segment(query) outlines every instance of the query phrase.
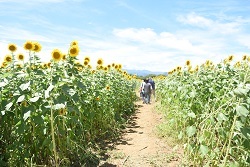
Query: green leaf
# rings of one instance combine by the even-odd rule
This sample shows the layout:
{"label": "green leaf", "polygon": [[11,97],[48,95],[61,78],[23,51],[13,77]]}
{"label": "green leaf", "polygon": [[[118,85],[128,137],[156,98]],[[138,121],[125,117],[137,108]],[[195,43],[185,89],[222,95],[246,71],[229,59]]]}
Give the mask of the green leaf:
{"label": "green leaf", "polygon": [[19,121],[15,126],[17,127],[17,133],[19,134],[23,134],[24,132],[24,127],[25,129],[24,124],[24,122],[23,121]]}
{"label": "green leaf", "polygon": [[47,88],[47,91],[51,91],[54,87],[55,86],[51,85]]}
{"label": "green leaf", "polygon": [[246,139],[250,139],[250,127],[243,127],[241,130],[241,132]]}
{"label": "green leaf", "polygon": [[188,116],[192,118],[196,118],[196,117],[195,113],[191,112],[187,114]]}
{"label": "green leaf", "polygon": [[51,144],[51,139],[49,138],[45,138],[45,139],[42,144],[42,147],[46,146],[46,147]]}
{"label": "green leaf", "polygon": [[29,100],[32,102],[37,102],[35,101],[39,100],[40,97],[36,96],[38,97],[34,97]]}
{"label": "green leaf", "polygon": [[65,104],[56,104],[52,106],[52,109],[56,110],[60,109],[65,108]]}
{"label": "green leaf", "polygon": [[221,121],[227,121],[228,119],[223,113],[219,113],[217,117],[218,120]]}
{"label": "green leaf", "polygon": [[29,111],[25,113],[23,117],[24,121],[28,118],[30,117],[30,115],[31,111]]}
{"label": "green leaf", "polygon": [[233,91],[236,96],[241,97],[246,96],[249,90],[250,89],[237,88]]}
{"label": "green leaf", "polygon": [[4,110],[0,112],[2,113],[0,114],[5,115],[5,111]]}
{"label": "green leaf", "polygon": [[200,151],[203,156],[207,155],[207,154],[209,150],[207,146],[203,145],[200,146]]}
{"label": "green leaf", "polygon": [[82,82],[78,81],[77,83],[77,87],[83,89],[81,90],[86,90],[86,86],[85,85],[84,86]]}
{"label": "green leaf", "polygon": [[236,129],[240,131],[240,130],[244,125],[244,123],[243,125],[241,121],[236,121],[235,126]]}
{"label": "green leaf", "polygon": [[178,139],[182,139],[183,135],[182,131],[181,131],[178,136]]}
{"label": "green leaf", "polygon": [[190,92],[189,96],[192,98],[194,98],[195,97],[197,93],[195,91],[191,91],[193,92]]}
{"label": "green leaf", "polygon": [[25,95],[21,95],[17,100],[17,104],[19,102],[21,102],[25,99]]}
{"label": "green leaf", "polygon": [[35,116],[32,116],[33,120],[36,124],[44,124],[44,119],[39,115]]}
{"label": "green leaf", "polygon": [[5,108],[7,111],[12,107],[13,103],[14,102],[12,102],[8,103],[5,107]]}
{"label": "green leaf", "polygon": [[30,82],[23,84],[20,85],[20,89],[23,91],[29,88],[30,84]]}
{"label": "green leaf", "polygon": [[5,82],[0,82],[0,87],[3,87],[8,84]]}
{"label": "green leaf", "polygon": [[247,117],[248,113],[249,115],[249,110],[248,110],[243,106],[238,106],[237,105],[236,110],[238,116],[242,116]]}
{"label": "green leaf", "polygon": [[192,126],[190,126],[186,128],[186,130],[188,137],[189,137],[193,136],[196,132],[196,127]]}
{"label": "green leaf", "polygon": [[45,98],[46,100],[49,96],[50,98],[50,92],[54,87],[55,86],[51,85],[46,89],[48,90],[45,90]]}

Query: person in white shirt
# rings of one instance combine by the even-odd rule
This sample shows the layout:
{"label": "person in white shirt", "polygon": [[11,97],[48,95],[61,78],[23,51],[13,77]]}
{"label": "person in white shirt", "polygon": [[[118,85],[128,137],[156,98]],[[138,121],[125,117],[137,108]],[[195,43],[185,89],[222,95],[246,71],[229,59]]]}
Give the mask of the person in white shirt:
{"label": "person in white shirt", "polygon": [[140,91],[139,89],[141,100],[142,98],[143,103],[145,103],[144,92],[144,85],[146,84],[145,79],[143,79],[141,84],[140,87]]}

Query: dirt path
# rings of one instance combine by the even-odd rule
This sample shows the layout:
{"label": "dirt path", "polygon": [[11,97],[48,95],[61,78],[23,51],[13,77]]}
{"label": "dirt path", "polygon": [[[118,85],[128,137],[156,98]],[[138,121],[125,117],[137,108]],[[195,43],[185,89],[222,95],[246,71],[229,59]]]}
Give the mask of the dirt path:
{"label": "dirt path", "polygon": [[138,109],[135,114],[132,118],[130,123],[125,130],[124,134],[121,139],[117,141],[114,145],[114,149],[108,151],[108,158],[99,166],[106,167],[167,167],[172,167],[180,165],[180,154],[167,144],[164,140],[159,138],[155,133],[155,129],[162,119],[160,114],[155,111],[155,102],[152,102],[152,104],[144,104],[143,105],[141,101],[137,101]]}

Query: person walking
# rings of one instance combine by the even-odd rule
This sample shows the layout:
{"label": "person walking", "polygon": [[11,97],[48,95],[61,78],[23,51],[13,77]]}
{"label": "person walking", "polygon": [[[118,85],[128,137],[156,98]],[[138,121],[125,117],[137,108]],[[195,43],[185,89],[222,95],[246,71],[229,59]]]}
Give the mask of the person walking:
{"label": "person walking", "polygon": [[148,79],[146,79],[145,82],[146,84],[144,86],[144,95],[145,103],[147,104],[151,104],[150,101],[151,93],[152,89],[152,85],[150,84]]}
{"label": "person walking", "polygon": [[143,79],[141,84],[140,87],[139,91],[141,99],[143,102],[144,104],[145,102],[145,98],[144,89],[145,83],[146,85],[145,79]]}
{"label": "person walking", "polygon": [[150,85],[151,83],[152,89],[152,94],[154,97],[154,101],[156,101],[155,92],[155,82],[154,81],[150,76],[149,81]]}

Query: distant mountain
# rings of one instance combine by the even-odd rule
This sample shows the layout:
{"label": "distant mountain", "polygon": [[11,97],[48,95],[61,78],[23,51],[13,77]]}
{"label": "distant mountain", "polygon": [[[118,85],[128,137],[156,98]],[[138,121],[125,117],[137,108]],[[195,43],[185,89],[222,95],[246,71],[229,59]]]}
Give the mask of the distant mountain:
{"label": "distant mountain", "polygon": [[126,71],[130,74],[132,75],[136,74],[138,76],[146,76],[150,74],[158,75],[163,74],[163,75],[167,75],[167,72],[158,72],[146,70],[138,70],[124,69]]}

